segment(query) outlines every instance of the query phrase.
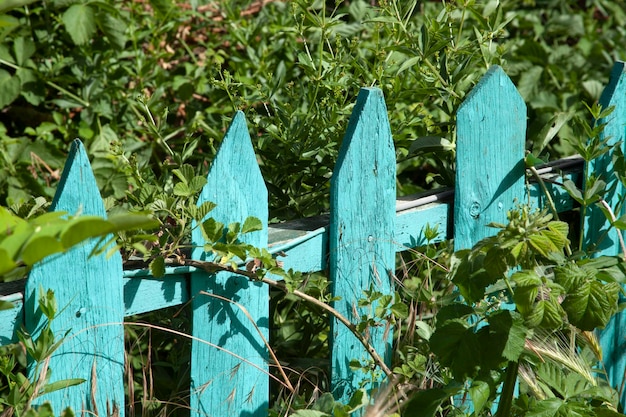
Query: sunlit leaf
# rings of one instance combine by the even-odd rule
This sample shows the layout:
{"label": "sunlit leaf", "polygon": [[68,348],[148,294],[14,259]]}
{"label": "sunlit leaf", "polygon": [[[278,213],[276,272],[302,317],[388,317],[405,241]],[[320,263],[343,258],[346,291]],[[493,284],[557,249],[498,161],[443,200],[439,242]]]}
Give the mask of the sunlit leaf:
{"label": "sunlit leaf", "polygon": [[244,223],[241,229],[241,234],[244,234],[256,231],[262,230],[263,228],[263,224],[261,220],[255,217],[248,217],[244,222]]}
{"label": "sunlit leaf", "polygon": [[73,42],[78,45],[85,44],[95,36],[96,28],[95,14],[93,8],[86,3],[77,3],[70,6],[63,14],[62,19],[64,25]]}

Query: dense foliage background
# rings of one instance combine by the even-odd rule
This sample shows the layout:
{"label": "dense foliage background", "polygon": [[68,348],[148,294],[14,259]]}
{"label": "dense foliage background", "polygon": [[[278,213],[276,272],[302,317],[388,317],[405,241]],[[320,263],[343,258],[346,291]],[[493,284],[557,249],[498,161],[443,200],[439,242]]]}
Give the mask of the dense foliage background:
{"label": "dense foliage background", "polygon": [[[605,1],[399,1],[224,1],[201,4],[168,1],[55,1],[26,1],[28,5],[4,9],[0,39],[0,156],[0,202],[9,206],[37,196],[50,197],[71,140],[78,136],[86,142],[103,195],[115,206],[130,204],[126,193],[144,184],[171,187],[171,170],[186,162],[204,175],[229,119],[237,108],[246,112],[265,180],[270,188],[272,217],[282,220],[316,214],[327,207],[328,181],[353,102],[360,87],[375,85],[384,89],[399,160],[399,193],[406,193],[449,184],[453,181],[454,115],[463,98],[490,65],[500,64],[513,79],[529,106],[529,148],[555,159],[571,151],[562,139],[576,134],[566,121],[584,112],[584,103],[593,103],[598,97],[615,60],[623,58],[626,14],[619,2]],[[545,129],[556,123],[558,134]]]}
{"label": "dense foliage background", "polygon": [[[454,179],[455,113],[465,96],[491,65],[501,65],[513,80],[528,105],[529,128],[526,148],[544,159],[556,159],[575,152],[568,139],[584,142],[586,132],[577,121],[589,119],[587,108],[597,101],[615,60],[626,59],[626,11],[623,3],[607,0],[366,1],[244,0],[205,1],[135,0],[17,0],[0,2],[0,204],[23,216],[42,212],[53,195],[71,140],[83,139],[109,210],[146,210],[157,213],[163,223],[178,220],[182,230],[173,238],[182,243],[189,224],[194,189],[166,207],[162,203],[182,177],[191,184],[195,175],[204,176],[232,115],[238,108],[245,112],[261,168],[270,192],[271,219],[281,221],[323,213],[328,207],[329,180],[350,113],[360,86],[379,86],[385,95],[398,158],[398,193],[405,194],[451,185]],[[418,325],[412,329],[402,328],[396,355],[397,371],[419,388],[443,386],[466,371],[440,372],[449,351],[438,351],[442,363],[436,362],[427,342],[435,330],[434,318],[440,306],[453,300],[452,281],[446,277],[450,260],[448,247],[429,245],[419,253],[405,254],[399,261],[405,301]],[[169,334],[128,328],[129,390],[140,405],[142,415],[171,413],[185,408],[188,352]],[[290,295],[275,296],[273,346],[297,370],[309,369],[302,380],[301,397],[287,398],[276,391],[276,410],[304,407],[328,387],[325,372],[327,316]],[[189,322],[185,311],[154,313],[173,329],[185,331]],[[322,275],[309,276],[304,291],[327,300],[327,281]],[[542,234],[549,220],[530,219]],[[520,416],[537,404],[517,404]],[[529,278],[525,283],[531,292],[542,286]],[[554,369],[546,365],[539,371],[554,377]],[[587,394],[576,391],[571,398],[582,398]],[[566,246],[560,237],[558,251]]]}

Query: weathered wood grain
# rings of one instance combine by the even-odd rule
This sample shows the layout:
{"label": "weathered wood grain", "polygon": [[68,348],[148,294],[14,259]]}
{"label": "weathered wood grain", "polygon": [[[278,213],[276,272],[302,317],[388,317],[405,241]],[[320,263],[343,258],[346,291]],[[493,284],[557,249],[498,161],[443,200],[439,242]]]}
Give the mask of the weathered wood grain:
{"label": "weathered wood grain", "polygon": [[[394,245],[396,189],[395,184],[395,152],[387,115],[387,111],[382,92],[378,89],[361,89],[342,144],[331,182],[330,247],[330,277],[333,295],[340,298],[334,304],[335,308],[355,324],[359,323],[362,315],[374,316],[378,301],[361,306],[365,291],[369,290],[393,296],[392,278],[395,266],[395,252]],[[355,389],[361,386],[371,389],[382,380],[379,368],[372,373],[351,369],[351,362],[356,361],[366,366],[372,360],[367,352],[350,331],[336,320],[331,320],[331,377],[332,389],[339,400],[348,401]],[[366,332],[371,344],[381,357],[389,361],[391,356],[391,338],[393,331],[381,322],[380,327],[367,327]]]}
{"label": "weathered wood grain", "polygon": [[[191,291],[193,314],[192,329],[195,338],[192,342],[191,389],[191,415],[230,416],[234,415],[267,416],[269,404],[268,350],[258,332],[268,341],[269,309],[269,290],[264,284],[251,282],[246,278],[228,273],[207,274],[201,271],[192,272]],[[198,205],[208,200],[218,205],[209,215],[214,219],[227,225],[232,222],[244,222],[247,217],[254,216],[262,221],[264,230],[243,235],[241,241],[260,247],[267,247],[268,193],[257,163],[243,113],[237,112],[228,130],[207,176],[207,182],[198,201]],[[204,240],[200,231],[197,227],[192,233],[193,259],[208,260],[203,248]],[[229,303],[212,295],[223,297],[238,304]],[[224,350],[219,350],[203,341],[219,346]],[[241,307],[245,308],[249,316],[243,312]]]}
{"label": "weathered wood grain", "polygon": [[[24,310],[26,328],[35,338],[39,335],[44,321],[36,308],[40,290],[54,290],[59,311],[51,327],[57,339],[68,333],[60,347],[52,355],[47,372],[51,374],[50,382],[80,377],[86,381],[82,384],[53,392],[37,398],[34,403],[39,404],[50,400],[58,414],[69,405],[77,414],[124,415],[124,394],[123,383],[124,361],[124,334],[122,325],[124,311],[121,255],[117,253],[110,257],[103,255],[89,256],[98,240],[93,239],[62,254],[48,257],[34,267],[26,281]],[[74,215],[79,213],[106,217],[104,206],[83,145],[77,139],[72,145],[55,197],[51,206],[51,211],[64,211]],[[31,375],[44,369],[44,364],[31,364]]]}
{"label": "weathered wood grain", "polygon": [[507,211],[524,202],[524,163],[526,120],[526,106],[512,82],[500,67],[493,66],[470,93],[457,111],[457,134],[455,200],[454,205],[454,244],[455,250],[470,248],[478,241],[494,234],[495,229],[487,227],[490,222],[507,223]]}

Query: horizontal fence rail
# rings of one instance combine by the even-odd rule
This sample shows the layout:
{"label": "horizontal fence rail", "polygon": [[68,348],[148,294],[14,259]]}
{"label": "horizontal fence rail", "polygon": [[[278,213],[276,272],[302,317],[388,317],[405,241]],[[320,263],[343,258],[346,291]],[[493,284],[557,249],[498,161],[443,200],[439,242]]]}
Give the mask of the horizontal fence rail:
{"label": "horizontal fence rail", "polygon": [[[454,239],[455,249],[467,248],[496,231],[487,225],[506,222],[506,213],[520,204],[546,207],[543,191],[525,175],[526,106],[508,76],[497,66],[490,69],[464,101],[457,115],[457,174],[455,188],[405,197],[395,197],[395,153],[382,91],[375,88],[361,89],[349,124],[331,182],[330,214],[268,226],[267,191],[259,170],[244,115],[236,112],[212,166],[197,204],[210,200],[218,205],[209,215],[225,225],[253,215],[263,221],[263,230],[246,235],[247,242],[280,254],[285,268],[305,272],[329,271],[336,308],[355,323],[366,310],[353,312],[364,290],[371,288],[393,296],[394,253],[426,245],[425,227],[438,230],[434,243]],[[42,324],[34,305],[39,288],[53,289],[63,311],[53,325],[55,333],[70,335],[50,360],[55,379],[82,378],[88,382],[43,396],[38,401],[51,401],[53,406],[110,415],[124,415],[123,370],[123,318],[189,302],[193,305],[190,403],[192,416],[268,415],[269,397],[268,357],[269,293],[267,286],[224,272],[210,274],[192,267],[168,267],[164,278],[155,279],[146,269],[123,270],[121,257],[89,257],[94,241],[37,264],[26,281],[0,284],[0,299],[13,302],[15,308],[0,312],[0,345],[16,341],[16,331],[23,326],[35,335]],[[58,210],[106,215],[82,143],[74,141],[52,208]],[[336,397],[345,400],[364,383],[373,389],[384,376],[355,374],[348,367],[351,360],[368,361],[368,353],[339,323],[331,323],[331,382]],[[581,157],[569,157],[538,168],[559,211],[570,211],[575,204],[560,184],[568,178],[581,185],[585,171]],[[624,63],[618,62],[600,104],[616,106],[606,126],[614,141],[623,141],[626,116]],[[605,363],[612,385],[620,387],[626,365],[620,323],[625,319],[619,315],[602,334]],[[372,332],[371,344],[388,363],[392,346],[387,332]],[[602,213],[592,212],[585,222],[593,231],[609,228]],[[204,260],[202,235],[192,234],[193,259]],[[606,178],[611,176],[610,158],[587,167]],[[618,254],[616,238],[602,253]],[[221,299],[232,300],[248,309],[251,320],[236,306]],[[613,196],[607,196],[608,202],[625,192],[617,186]]]}

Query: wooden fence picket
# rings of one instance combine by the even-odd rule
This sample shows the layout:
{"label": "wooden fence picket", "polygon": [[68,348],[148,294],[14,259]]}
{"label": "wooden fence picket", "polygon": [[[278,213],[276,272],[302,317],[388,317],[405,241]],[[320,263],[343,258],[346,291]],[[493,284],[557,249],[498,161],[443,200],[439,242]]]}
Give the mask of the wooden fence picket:
{"label": "wooden fence picket", "polygon": [[[624,62],[619,62],[614,65],[608,85],[603,92],[600,99],[600,105],[604,108],[614,107],[613,111],[606,119],[597,121],[606,124],[600,138],[607,141],[607,146],[611,146],[621,141],[621,152],[625,153],[626,105],[626,68]],[[609,381],[613,387],[623,387],[626,369],[626,339],[625,335],[626,323],[626,314],[621,310],[611,320],[605,329],[600,332],[600,344],[602,349],[604,366]],[[609,256],[621,254],[621,248],[617,229],[610,227],[611,223],[597,206],[591,206],[587,211],[587,216],[583,219],[585,234],[583,244],[586,248],[594,250],[598,256],[605,255]],[[618,218],[626,212],[624,205],[624,197],[626,189],[616,176],[613,158],[615,153],[611,152],[594,159],[587,167],[586,175],[595,175],[607,182],[607,189],[611,191],[603,197],[611,208],[618,207],[621,203],[621,210],[615,214]],[[622,389],[620,401],[625,405],[626,397],[626,392]],[[600,242],[594,249],[589,246],[594,242]]]}
{"label": "wooden fence picket", "polygon": [[507,211],[524,202],[524,162],[526,119],[526,105],[512,82],[499,66],[493,66],[469,94],[457,112],[456,174],[454,210],[454,244],[455,250],[471,248],[475,243],[495,233],[495,229],[487,227],[490,222],[507,223]]}
{"label": "wooden fence picket", "polygon": [[[492,66],[470,93],[457,111],[457,137],[454,215],[454,250],[468,249],[481,240],[495,234],[497,230],[487,226],[493,222],[507,224],[507,212],[523,202],[525,170],[524,161],[526,122],[526,105],[513,83],[499,66]],[[459,405],[465,404],[471,411],[474,405],[467,402],[466,396],[458,396],[454,401]],[[515,308],[510,303],[502,308]],[[496,403],[492,409],[495,413]]]}
{"label": "wooden fence picket", "polygon": [[[191,364],[191,415],[225,417],[239,414],[249,416],[267,416],[269,400],[268,351],[259,334],[259,330],[268,341],[269,309],[269,291],[266,285],[229,273],[222,272],[214,274],[198,271],[191,273],[191,290],[193,314],[192,325],[193,334]],[[217,205],[208,215],[224,225],[234,222],[243,223],[248,216],[257,217],[263,224],[263,230],[243,235],[241,241],[260,247],[267,247],[268,193],[259,169],[243,113],[238,111],[234,117],[211,167],[204,187],[198,201],[198,206],[207,200]],[[193,259],[207,260],[203,247],[205,243],[199,228],[192,230]],[[224,297],[235,302],[231,303],[214,296]],[[246,309],[253,321],[243,312],[242,307]]]}
{"label": "wooden fence picket", "polygon": [[[30,274],[25,287],[25,327],[35,338],[41,332],[42,316],[37,310],[40,289],[54,291],[58,305],[58,315],[52,322],[53,333],[58,338],[69,332],[60,346],[53,354],[49,362],[50,382],[74,378],[83,378],[85,383],[56,391],[37,398],[36,405],[49,400],[58,414],[66,407],[72,407],[78,416],[82,413],[104,416],[123,416],[125,407],[123,380],[124,370],[124,333],[122,325],[124,314],[122,262],[120,254],[89,256],[98,241],[93,239],[62,254],[50,256],[34,267]],[[77,139],[72,146],[50,211],[64,211],[71,215],[79,213],[106,217],[104,206],[85,149]]]}
{"label": "wooden fence picket", "polygon": [[[373,290],[385,296],[393,296],[392,281],[395,265],[394,235],[396,190],[395,186],[396,158],[384,98],[381,90],[374,88],[363,88],[359,94],[340,151],[331,182],[330,249],[330,277],[334,297],[341,297],[333,304],[336,309],[356,325],[363,315],[374,315],[378,301],[366,306],[359,306],[359,301],[364,299],[364,291]],[[353,391],[364,384],[364,388],[373,388],[382,378],[381,374],[372,378],[372,374],[352,370],[350,362],[354,360],[366,365],[371,359],[365,349],[344,325],[331,320],[331,381],[335,395],[341,401],[348,401]],[[368,329],[368,339],[380,356],[390,361],[393,329],[383,326]]]}

